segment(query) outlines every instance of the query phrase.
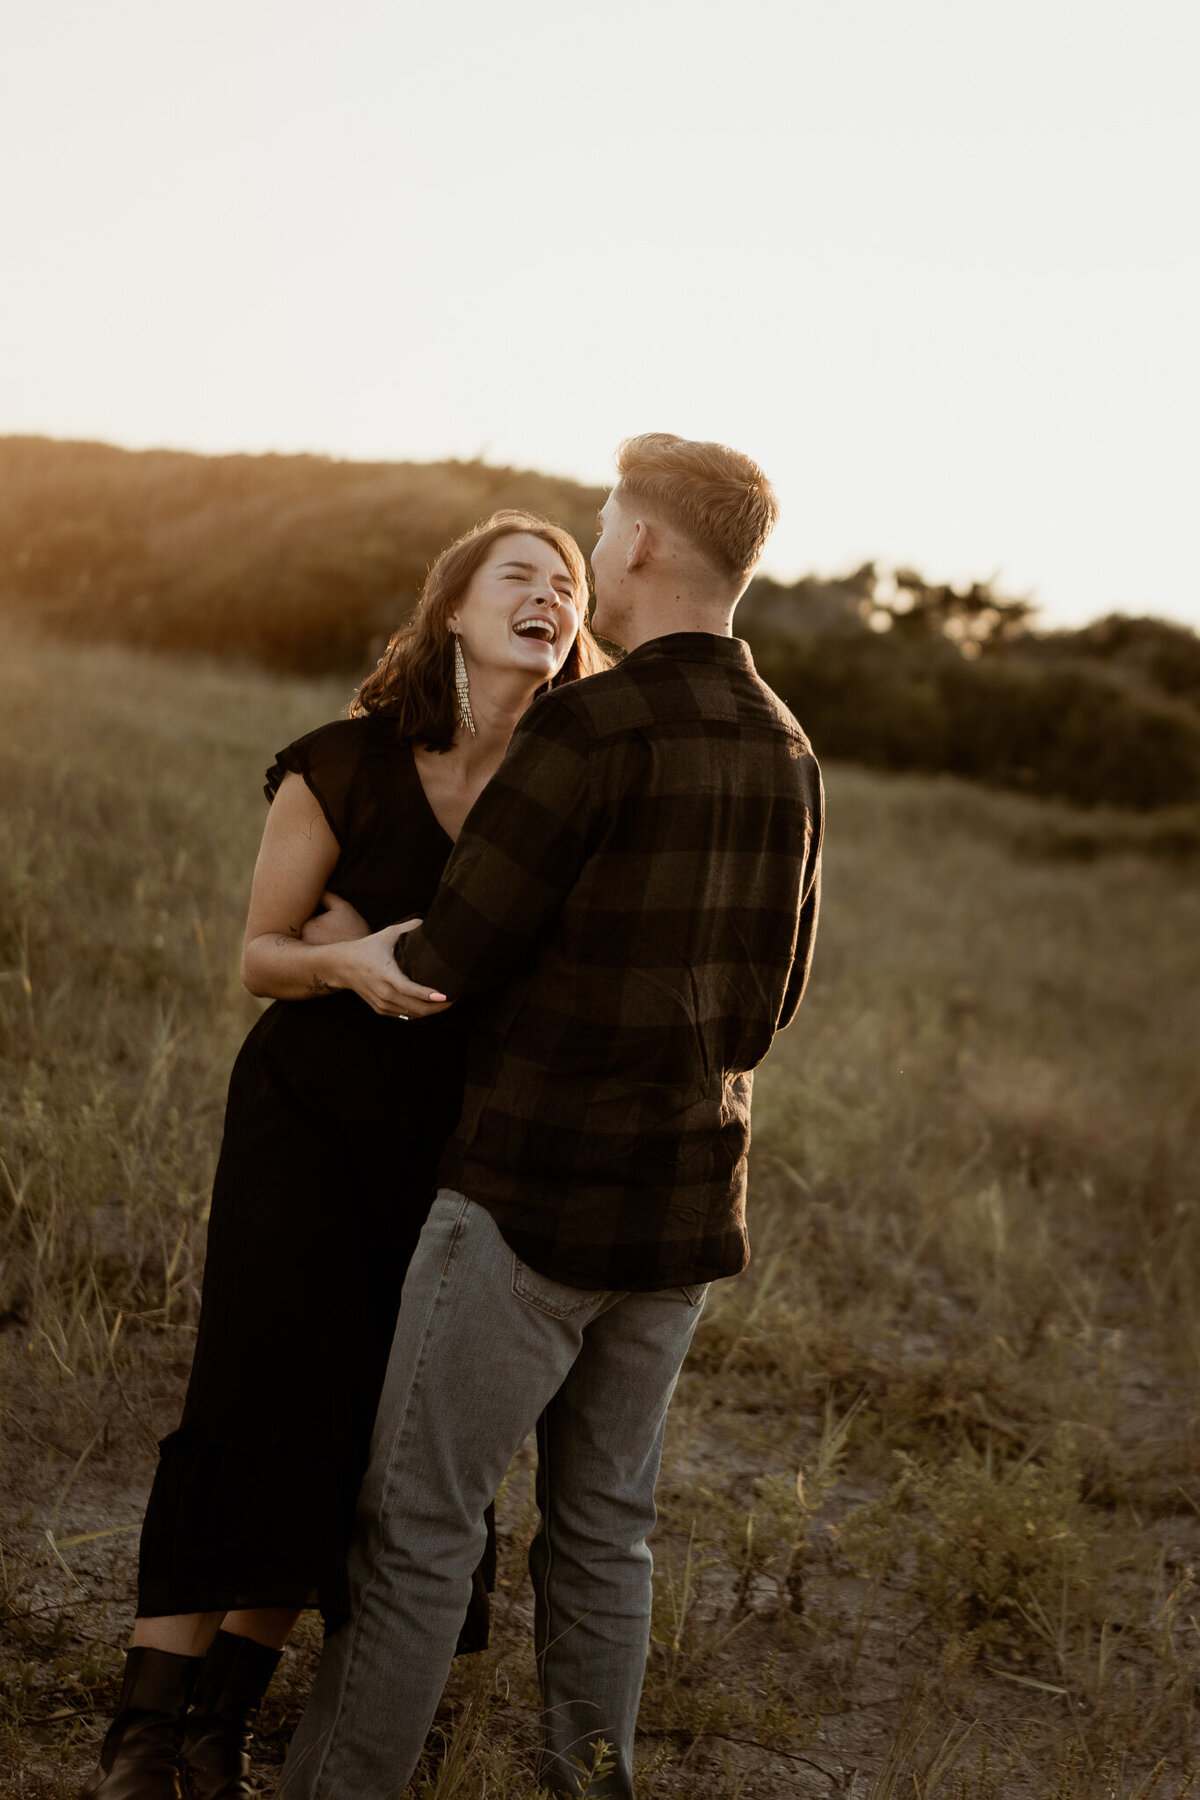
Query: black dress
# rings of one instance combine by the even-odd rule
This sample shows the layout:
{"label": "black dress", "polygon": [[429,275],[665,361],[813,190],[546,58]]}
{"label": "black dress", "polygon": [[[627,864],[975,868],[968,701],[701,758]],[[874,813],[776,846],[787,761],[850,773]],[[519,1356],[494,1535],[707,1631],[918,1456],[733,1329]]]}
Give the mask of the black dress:
{"label": "black dress", "polygon": [[[380,1017],[350,991],[307,1000],[273,1002],[251,1030],[234,1064],[210,1216],[200,1319],[193,1366],[180,1427],[164,1440],[140,1542],[139,1614],[143,1616],[264,1607],[319,1606],[329,1620],[349,1610],[345,1554],[407,1266],[433,1197],[438,1156],[461,1107],[465,1020],[459,1007],[424,1022]],[[341,852],[329,885],[356,907],[373,930],[425,913],[452,847],[426,800],[410,749],[397,739],[393,722],[375,716],[325,725],[282,751],[266,779],[270,799],[289,770],[303,775],[338,840]],[[490,1558],[484,1558],[460,1649],[486,1643]]]}

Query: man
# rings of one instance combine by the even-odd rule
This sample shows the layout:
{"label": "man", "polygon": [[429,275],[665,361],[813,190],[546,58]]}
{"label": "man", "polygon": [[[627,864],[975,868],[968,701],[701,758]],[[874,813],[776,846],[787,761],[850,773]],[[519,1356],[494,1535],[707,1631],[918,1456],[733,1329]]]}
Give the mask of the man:
{"label": "man", "polygon": [[441,1166],[442,1185],[408,1277],[351,1553],[355,1614],[329,1641],[280,1786],[288,1800],[374,1800],[399,1794],[416,1763],[443,1687],[484,1537],[483,1512],[525,1436],[537,1423],[541,1525],[530,1552],[544,1736],[541,1782],[572,1794],[599,1738],[612,1746],[612,1770],[587,1791],[631,1800],[633,1736],[649,1638],[653,1504],[666,1412],[710,1280],[739,1273],[749,1256],[744,1219],[751,1074],[804,992],[817,916],[823,802],[818,768],[798,723],[757,677],[747,647],[731,636],[731,617],[778,514],[773,490],[754,462],[726,448],[653,433],[624,443],[593,556],[597,632],[630,652],[619,667],[543,696],[519,724],[504,763],[468,817],[432,908],[402,953],[407,974],[454,999],[478,995],[463,1116]]}

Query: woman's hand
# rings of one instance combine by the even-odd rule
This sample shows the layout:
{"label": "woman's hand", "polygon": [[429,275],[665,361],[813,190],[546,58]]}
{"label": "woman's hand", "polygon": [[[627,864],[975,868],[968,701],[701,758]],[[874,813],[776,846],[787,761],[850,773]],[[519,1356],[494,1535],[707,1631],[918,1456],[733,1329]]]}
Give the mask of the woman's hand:
{"label": "woman's hand", "polygon": [[[339,858],[339,845],[317,801],[300,775],[289,772],[281,783],[269,813],[254,878],[242,960],[242,980],[257,996],[288,1000],[303,1000],[350,988],[380,1015],[398,1018],[424,1018],[446,1010],[447,997],[411,982],[397,967],[392,952],[399,937],[421,921],[413,919],[373,934],[354,909],[326,888]],[[326,915],[313,916],[322,897],[329,910]]]}
{"label": "woman's hand", "polygon": [[312,915],[305,923],[301,932],[301,941],[306,944],[328,944],[343,943],[364,938],[371,933],[367,922],[352,904],[333,892],[327,890],[320,896],[324,911]]}
{"label": "woman's hand", "polygon": [[334,952],[338,985],[351,989],[379,1015],[401,1019],[425,1018],[443,1013],[451,1003],[445,996],[413,982],[398,969],[394,953],[398,939],[421,922],[417,919],[411,919],[342,945]]}

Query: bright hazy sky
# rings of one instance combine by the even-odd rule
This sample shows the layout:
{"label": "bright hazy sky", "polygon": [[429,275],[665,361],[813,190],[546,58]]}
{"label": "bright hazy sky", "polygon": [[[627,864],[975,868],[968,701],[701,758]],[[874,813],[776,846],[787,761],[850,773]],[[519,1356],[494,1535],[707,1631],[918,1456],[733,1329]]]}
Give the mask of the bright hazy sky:
{"label": "bright hazy sky", "polygon": [[946,579],[998,576],[1008,591],[1034,591],[1050,622],[1080,621],[1116,607],[1200,620],[1196,551],[1200,182],[1200,5],[1190,0],[543,0],[13,0],[0,27],[0,430],[202,449],[304,449],[372,459],[476,455],[605,482],[619,437],[650,428],[723,439],[757,456],[775,480],[785,511],[765,566],[780,576],[844,570],[871,556]]}

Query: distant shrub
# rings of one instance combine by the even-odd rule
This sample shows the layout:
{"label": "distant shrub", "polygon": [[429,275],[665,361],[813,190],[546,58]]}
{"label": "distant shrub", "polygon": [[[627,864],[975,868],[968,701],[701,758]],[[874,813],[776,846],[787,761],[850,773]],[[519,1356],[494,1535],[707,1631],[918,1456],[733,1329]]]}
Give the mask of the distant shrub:
{"label": "distant shrub", "polygon": [[1026,646],[1029,655],[1043,662],[1086,659],[1104,665],[1126,679],[1155,688],[1200,710],[1200,635],[1179,623],[1152,617],[1132,617],[1116,614],[1103,617],[1077,631],[1041,633]]}
{"label": "distant shrub", "polygon": [[989,783],[1067,799],[1077,804],[1147,808],[1200,800],[1200,713],[1156,689],[1131,683],[1101,664],[1036,660],[1013,648],[969,660],[948,644],[892,643],[887,635],[859,637],[801,638],[753,643],[758,669],[801,719],[820,754],[886,768],[948,772]]}

